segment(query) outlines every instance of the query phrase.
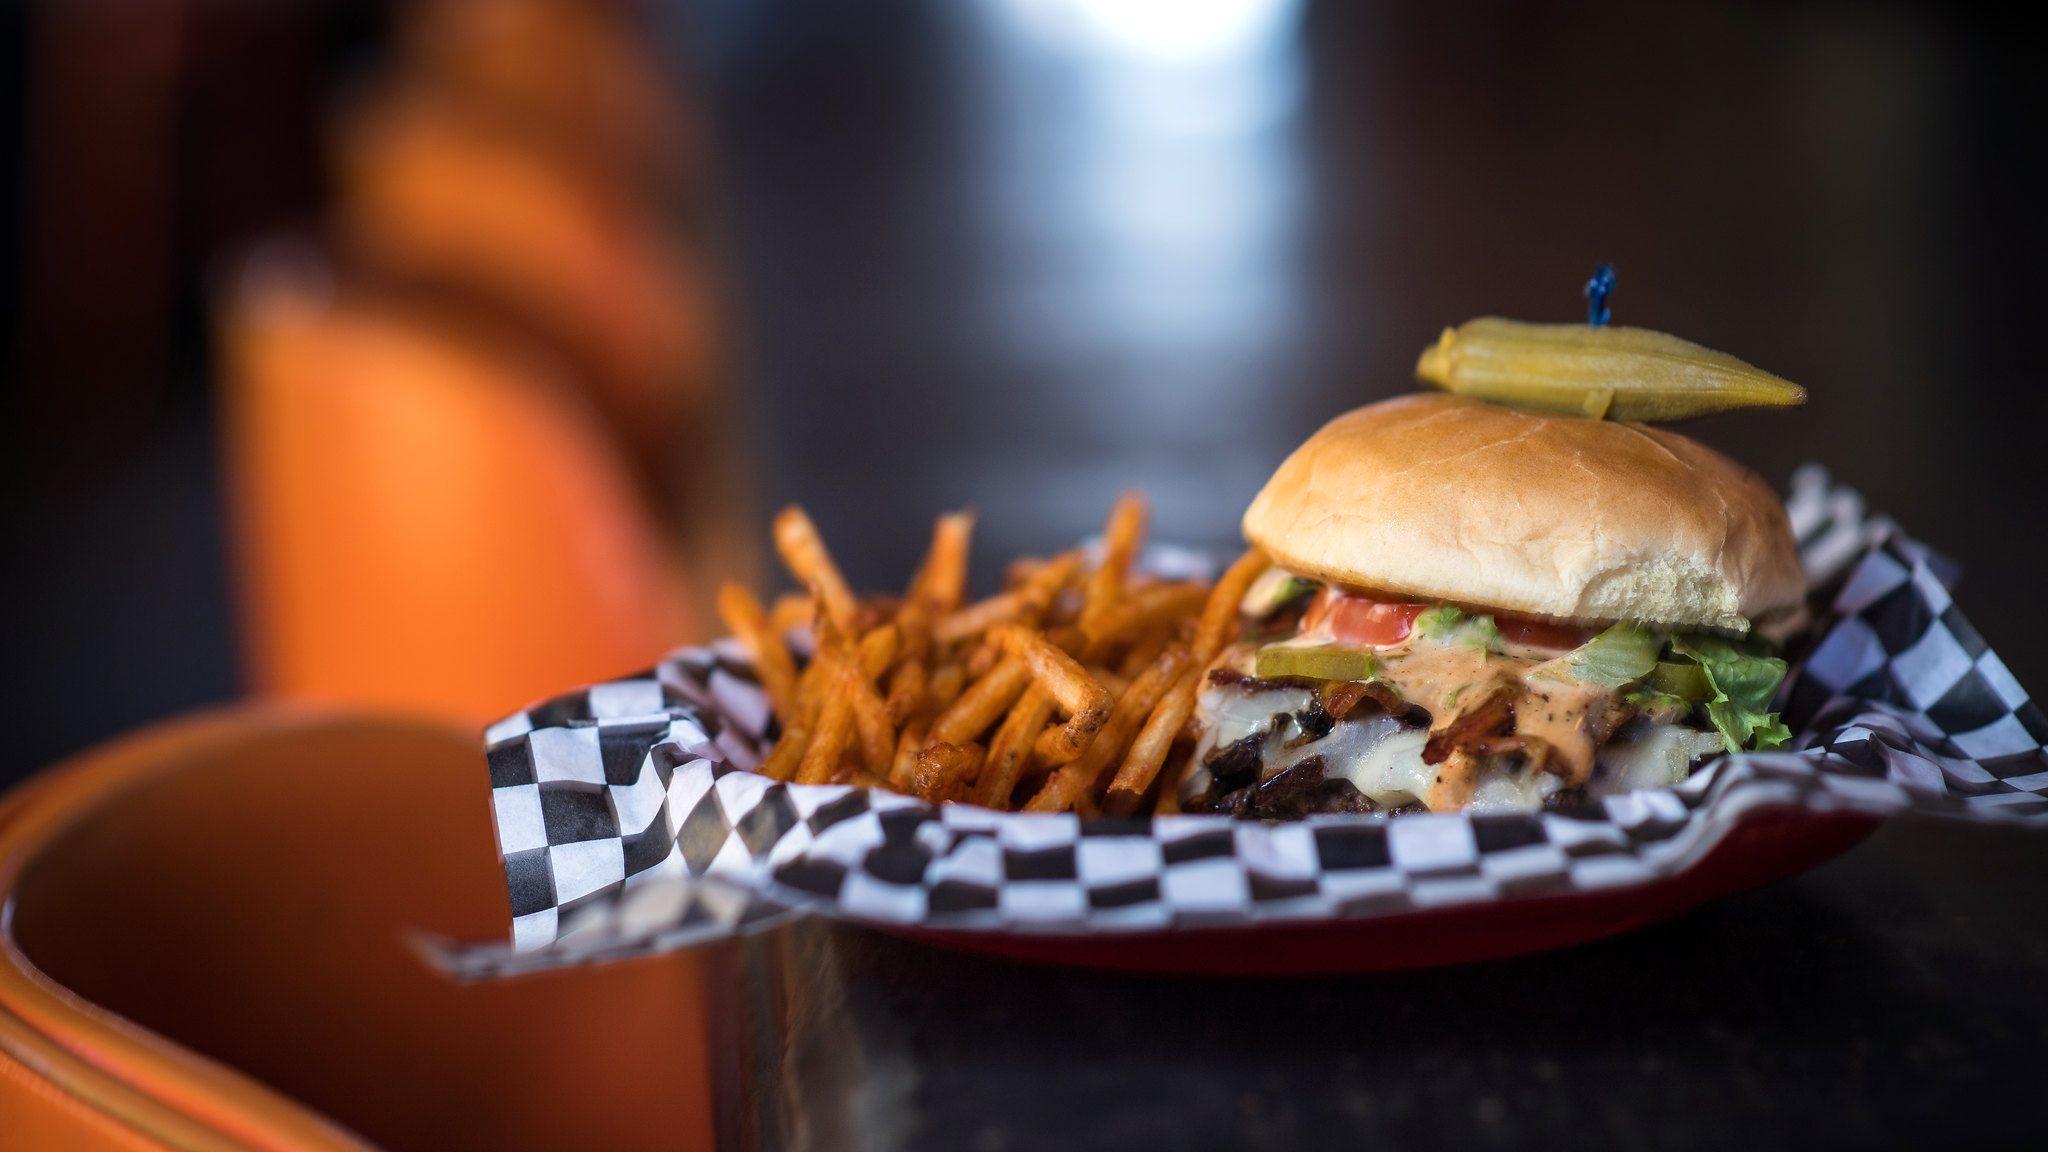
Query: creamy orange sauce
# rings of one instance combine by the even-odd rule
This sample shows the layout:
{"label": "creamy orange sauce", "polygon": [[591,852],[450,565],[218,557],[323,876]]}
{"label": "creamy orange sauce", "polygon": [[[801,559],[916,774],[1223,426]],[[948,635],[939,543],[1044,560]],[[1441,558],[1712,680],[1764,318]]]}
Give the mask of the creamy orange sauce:
{"label": "creamy orange sauce", "polygon": [[[1416,637],[1400,647],[1372,649],[1379,662],[1379,679],[1409,704],[1429,712],[1432,735],[1448,730],[1459,718],[1505,692],[1512,702],[1513,736],[1530,742],[1530,767],[1554,776],[1565,786],[1585,785],[1594,773],[1599,742],[1608,733],[1611,690],[1572,677],[1554,661],[1558,653],[1518,645],[1503,653],[1463,643]],[[1471,804],[1487,758],[1468,750],[1455,750],[1434,768],[1434,777],[1423,800],[1432,811],[1455,810]],[[1256,663],[1257,645],[1238,643],[1227,648],[1211,666],[1251,676]],[[1333,642],[1326,629],[1299,635],[1287,643],[1314,647]]]}
{"label": "creamy orange sauce", "polygon": [[1439,645],[1425,641],[1401,652],[1382,653],[1383,678],[1408,703],[1427,709],[1433,718],[1432,730],[1441,730],[1458,712],[1460,705],[1468,706],[1486,697],[1502,683],[1523,675],[1522,661],[1491,655],[1480,648],[1460,645]]}
{"label": "creamy orange sauce", "polygon": [[1517,734],[1542,740],[1553,750],[1547,769],[1573,785],[1583,784],[1591,775],[1595,763],[1596,743],[1593,725],[1599,711],[1611,694],[1608,689],[1571,678],[1553,678],[1540,675],[1526,679],[1515,707]]}
{"label": "creamy orange sauce", "polygon": [[1437,767],[1437,773],[1423,800],[1426,807],[1432,811],[1447,811],[1460,809],[1470,804],[1478,783],[1479,759],[1459,749],[1450,755]]}
{"label": "creamy orange sauce", "polygon": [[[1514,735],[1544,742],[1551,752],[1541,766],[1570,785],[1583,784],[1593,773],[1597,744],[1594,724],[1611,693],[1606,688],[1540,667],[1543,662],[1527,656],[1504,655],[1465,645],[1440,645],[1424,640],[1403,651],[1383,653],[1383,678],[1404,700],[1430,712],[1432,733],[1445,730],[1464,712],[1502,690],[1513,692]],[[1476,778],[1477,759],[1460,753],[1443,762],[1427,803],[1434,810],[1461,807],[1469,801]]]}

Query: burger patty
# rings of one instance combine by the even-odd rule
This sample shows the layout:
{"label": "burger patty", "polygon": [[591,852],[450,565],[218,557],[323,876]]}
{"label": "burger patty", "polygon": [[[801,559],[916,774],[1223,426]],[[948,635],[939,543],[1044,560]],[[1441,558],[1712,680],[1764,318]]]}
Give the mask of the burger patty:
{"label": "burger patty", "polygon": [[1184,810],[1225,812],[1250,818],[1287,819],[1328,812],[1401,812],[1425,810],[1528,810],[1683,780],[1695,758],[1721,748],[1720,735],[1636,712],[1617,694],[1595,687],[1525,675],[1536,663],[1476,653],[1424,654],[1422,660],[1391,664],[1389,678],[1367,682],[1264,681],[1241,670],[1246,653],[1237,650],[1211,670],[1199,702],[1200,739],[1180,796]]}

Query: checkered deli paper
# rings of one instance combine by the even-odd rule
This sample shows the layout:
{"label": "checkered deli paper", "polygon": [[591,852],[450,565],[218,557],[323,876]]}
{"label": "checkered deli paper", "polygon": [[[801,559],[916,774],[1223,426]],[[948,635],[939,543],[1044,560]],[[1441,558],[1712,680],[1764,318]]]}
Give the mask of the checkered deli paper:
{"label": "checkered deli paper", "polygon": [[771,713],[740,649],[726,642],[678,651],[650,672],[557,697],[492,725],[486,736],[494,815],[514,913],[511,943],[436,949],[440,963],[465,979],[691,947],[802,915],[977,933],[1103,934],[1377,917],[1413,910],[1639,885],[1689,869],[1745,816],[1763,809],[1888,814],[1908,810],[2048,823],[2048,721],[1951,601],[1955,568],[1810,465],[1797,475],[1787,504],[1810,583],[1812,626],[1793,641],[1781,705],[1795,736],[1787,751],[1717,757],[1679,786],[1621,794],[1586,810],[1504,814],[1326,815],[1282,824],[1203,814],[1112,820],[933,804],[882,790],[781,783],[754,773],[770,735]]}

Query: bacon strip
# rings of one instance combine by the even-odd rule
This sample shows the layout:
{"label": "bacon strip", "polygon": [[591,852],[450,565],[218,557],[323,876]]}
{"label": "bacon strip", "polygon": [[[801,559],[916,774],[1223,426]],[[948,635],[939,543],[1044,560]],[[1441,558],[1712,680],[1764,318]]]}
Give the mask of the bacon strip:
{"label": "bacon strip", "polygon": [[1508,736],[1513,733],[1515,686],[1502,682],[1478,696],[1467,706],[1433,728],[1423,752],[1423,762],[1432,765],[1442,764],[1454,751],[1466,748],[1488,738]]}

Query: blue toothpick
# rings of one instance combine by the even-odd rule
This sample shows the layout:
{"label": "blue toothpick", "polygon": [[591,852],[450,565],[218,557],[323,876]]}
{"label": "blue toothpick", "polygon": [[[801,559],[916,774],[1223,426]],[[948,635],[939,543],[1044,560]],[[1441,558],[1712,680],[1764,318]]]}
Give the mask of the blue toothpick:
{"label": "blue toothpick", "polygon": [[1617,276],[1613,265],[1603,263],[1597,267],[1592,277],[1586,284],[1583,291],[1588,301],[1588,324],[1594,327],[1606,326],[1610,318],[1609,297],[1614,290],[1617,282]]}

